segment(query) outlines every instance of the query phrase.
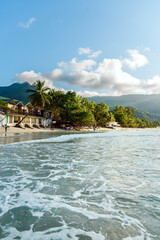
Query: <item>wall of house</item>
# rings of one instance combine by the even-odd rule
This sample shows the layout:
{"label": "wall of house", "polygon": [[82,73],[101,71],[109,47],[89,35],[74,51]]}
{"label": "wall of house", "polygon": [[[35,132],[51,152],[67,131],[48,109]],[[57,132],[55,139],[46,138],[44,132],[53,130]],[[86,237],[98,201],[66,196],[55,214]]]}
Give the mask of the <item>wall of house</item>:
{"label": "wall of house", "polygon": [[12,116],[8,116],[8,121],[7,122],[8,124],[12,124]]}
{"label": "wall of house", "polygon": [[7,103],[7,106],[12,109],[15,109],[16,105],[11,104]]}

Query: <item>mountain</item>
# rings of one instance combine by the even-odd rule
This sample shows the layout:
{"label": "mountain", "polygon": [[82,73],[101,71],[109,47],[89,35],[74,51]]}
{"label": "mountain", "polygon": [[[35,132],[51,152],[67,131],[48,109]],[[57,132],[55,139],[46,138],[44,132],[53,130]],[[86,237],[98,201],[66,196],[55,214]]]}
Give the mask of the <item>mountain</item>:
{"label": "mountain", "polygon": [[30,94],[26,93],[27,88],[28,89],[31,89],[32,88],[30,84],[27,82],[23,82],[25,83],[13,83],[12,85],[4,87],[0,87],[0,92],[1,100],[4,100],[5,102],[5,98],[15,99],[16,100],[23,101],[25,103],[29,102],[28,95]]}
{"label": "mountain", "polygon": [[130,95],[115,96],[99,97],[89,97],[88,99],[91,101],[95,101],[96,103],[105,102],[111,109],[111,110],[117,105],[121,105],[125,107],[128,106],[137,108],[150,113],[160,115],[160,94],[145,95],[139,94],[132,94]]}
{"label": "mountain", "polygon": [[144,111],[134,107],[133,108],[135,112],[136,117],[141,118],[139,119],[144,119],[148,120],[152,122],[153,121],[160,121],[160,115],[147,112],[148,111]]}

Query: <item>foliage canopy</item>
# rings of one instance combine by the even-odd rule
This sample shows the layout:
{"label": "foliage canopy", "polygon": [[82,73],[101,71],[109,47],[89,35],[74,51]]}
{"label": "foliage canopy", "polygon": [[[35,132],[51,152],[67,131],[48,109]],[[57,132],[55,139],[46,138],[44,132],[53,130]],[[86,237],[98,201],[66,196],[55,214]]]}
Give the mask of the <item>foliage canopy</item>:
{"label": "foliage canopy", "polygon": [[150,127],[155,127],[159,125],[159,122],[151,122],[145,119],[140,119],[135,116],[135,112],[133,108],[120,106],[117,105],[111,113],[110,108],[103,102],[99,103],[91,102],[86,98],[80,97],[82,96],[77,96],[76,92],[69,91],[65,93],[62,91],[57,91],[54,89],[50,89],[47,87],[45,87],[45,82],[38,80],[31,86],[34,88],[26,91],[32,93],[29,97],[32,104],[37,106],[44,107],[53,111],[54,115],[54,119],[58,122],[69,123],[73,125],[77,125],[81,126],[88,125],[92,125],[103,126],[108,124],[111,122],[116,121],[123,127],[141,128]]}

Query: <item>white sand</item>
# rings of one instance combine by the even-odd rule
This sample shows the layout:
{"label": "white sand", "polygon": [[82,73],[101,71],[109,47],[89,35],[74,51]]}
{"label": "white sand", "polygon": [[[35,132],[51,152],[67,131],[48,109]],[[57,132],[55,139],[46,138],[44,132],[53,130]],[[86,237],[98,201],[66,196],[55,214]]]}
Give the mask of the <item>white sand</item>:
{"label": "white sand", "polygon": [[[54,130],[48,129],[50,128],[45,129],[41,128],[42,129],[32,128],[34,129],[27,128],[23,129],[15,127],[8,127],[6,136],[13,136],[18,135],[29,134],[41,132],[47,133],[48,132],[71,132],[71,130],[64,130],[59,128],[55,128]],[[0,127],[0,137],[4,137],[5,135],[5,131],[4,127]],[[86,131],[93,132],[93,128],[88,128],[84,127],[86,128],[81,128],[80,131],[82,132]],[[103,128],[99,128],[95,130],[98,131],[102,131],[111,130],[113,129]],[[74,132],[77,130],[72,130]]]}
{"label": "white sand", "polygon": [[[60,129],[56,129],[52,130],[48,128],[49,129],[42,129],[44,128],[39,129],[35,128],[33,129],[27,128],[23,129],[15,127],[8,127],[7,130],[7,134],[5,135],[9,136],[13,136],[17,134],[17,135],[20,134],[18,135],[28,134],[42,132],[60,132],[65,130]],[[0,137],[3,137],[5,134],[5,129],[2,127],[0,127]]]}

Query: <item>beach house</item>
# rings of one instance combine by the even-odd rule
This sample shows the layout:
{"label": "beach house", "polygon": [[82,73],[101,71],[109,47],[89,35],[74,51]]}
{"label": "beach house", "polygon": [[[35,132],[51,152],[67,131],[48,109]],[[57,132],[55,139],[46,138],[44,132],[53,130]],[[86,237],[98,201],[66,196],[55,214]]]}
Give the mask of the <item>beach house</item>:
{"label": "beach house", "polygon": [[21,101],[16,103],[14,100],[10,100],[12,101],[7,102],[7,105],[8,109],[3,111],[3,112],[6,116],[5,119],[5,123],[7,123],[9,127],[10,126],[14,126],[20,122],[22,119],[21,125],[25,127],[46,127],[50,125],[52,120],[52,111],[49,111],[43,108],[38,107],[34,107],[29,101],[27,104],[25,104]]}

